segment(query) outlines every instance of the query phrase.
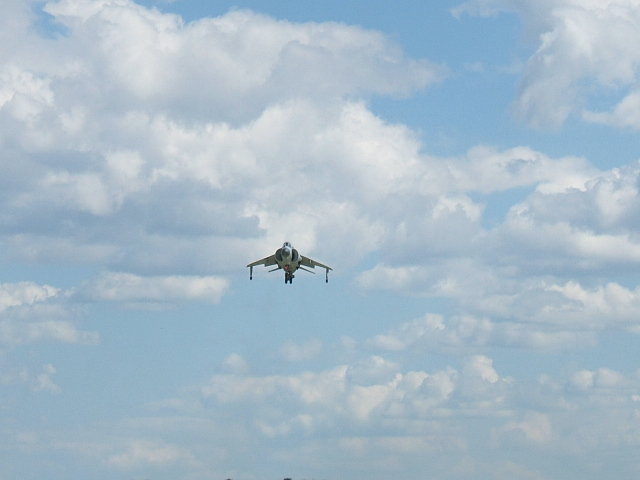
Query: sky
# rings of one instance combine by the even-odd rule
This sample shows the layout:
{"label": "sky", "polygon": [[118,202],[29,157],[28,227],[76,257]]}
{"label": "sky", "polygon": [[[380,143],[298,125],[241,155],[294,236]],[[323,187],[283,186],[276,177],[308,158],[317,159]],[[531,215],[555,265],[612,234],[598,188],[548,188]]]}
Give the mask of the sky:
{"label": "sky", "polygon": [[[1,479],[262,480],[377,480],[392,478],[530,480],[637,478],[640,473],[640,339],[640,3],[636,0],[475,0],[342,2],[151,0],[3,0],[0,9],[0,471]],[[251,282],[246,264],[274,253],[285,242],[333,269],[328,278],[299,271],[292,285],[285,285],[282,273],[256,268]]]}

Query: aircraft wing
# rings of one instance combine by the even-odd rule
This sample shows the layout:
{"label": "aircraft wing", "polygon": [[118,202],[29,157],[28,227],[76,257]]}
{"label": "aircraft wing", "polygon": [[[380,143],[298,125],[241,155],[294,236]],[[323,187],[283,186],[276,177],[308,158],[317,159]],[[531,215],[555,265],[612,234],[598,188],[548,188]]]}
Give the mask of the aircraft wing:
{"label": "aircraft wing", "polygon": [[326,269],[328,271],[333,269],[325,265],[310,258],[303,256],[301,256],[301,261],[300,265],[303,266],[310,268],[319,267]]}
{"label": "aircraft wing", "polygon": [[275,254],[270,256],[269,256],[262,259],[254,262],[247,265],[247,267],[252,267],[256,266],[263,265],[266,267],[274,265],[278,264],[277,263],[276,259]]}

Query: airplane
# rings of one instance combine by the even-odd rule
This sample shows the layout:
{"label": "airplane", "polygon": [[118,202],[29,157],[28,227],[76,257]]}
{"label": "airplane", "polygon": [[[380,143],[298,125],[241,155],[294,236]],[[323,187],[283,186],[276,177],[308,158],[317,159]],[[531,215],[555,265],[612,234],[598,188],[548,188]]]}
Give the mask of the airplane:
{"label": "airplane", "polygon": [[254,262],[247,265],[250,269],[250,280],[252,280],[253,271],[253,267],[261,265],[267,267],[277,265],[277,268],[268,271],[271,272],[282,269],[285,271],[285,284],[292,284],[294,276],[294,272],[299,269],[315,274],[316,273],[304,267],[312,268],[319,267],[326,269],[326,276],[325,280],[328,284],[328,273],[331,268],[323,264],[304,256],[300,255],[296,249],[289,242],[285,242],[282,247],[276,250],[275,254]]}

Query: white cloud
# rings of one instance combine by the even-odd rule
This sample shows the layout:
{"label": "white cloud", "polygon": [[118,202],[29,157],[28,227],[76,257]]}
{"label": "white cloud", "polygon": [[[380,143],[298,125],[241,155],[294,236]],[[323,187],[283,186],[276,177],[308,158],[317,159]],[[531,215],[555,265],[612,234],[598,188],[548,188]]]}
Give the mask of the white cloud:
{"label": "white cloud", "polygon": [[469,0],[451,9],[451,13],[457,18],[459,18],[464,14],[487,16],[495,16],[505,11],[513,9],[511,0]]}
{"label": "white cloud", "polygon": [[47,285],[41,286],[31,282],[22,282],[13,284],[9,283],[0,284],[0,345],[15,345],[51,341],[67,343],[96,343],[100,337],[97,333],[79,330],[72,320],[74,316],[71,309],[65,305],[66,293],[58,288]]}
{"label": "white cloud", "polygon": [[[331,428],[339,422],[350,430],[386,425],[402,429],[407,419],[420,418],[424,420],[439,417],[460,409],[470,412],[482,411],[489,415],[498,414],[503,407],[505,391],[508,381],[499,377],[489,358],[481,356],[471,358],[461,372],[449,368],[432,373],[421,371],[402,372],[400,365],[376,355],[347,365],[342,365],[326,371],[277,376],[216,375],[202,389],[203,397],[209,401],[213,400],[222,407],[243,405],[251,410],[255,416],[247,419],[249,428],[257,427],[264,436],[288,436],[296,432]],[[262,408],[268,404],[271,408]]]}
{"label": "white cloud", "polygon": [[640,110],[640,91],[634,90],[629,93],[614,106],[610,112],[595,112],[587,110],[583,111],[583,118],[589,122],[606,124],[621,128],[631,128],[636,130],[640,129],[640,116],[638,113]]}
{"label": "white cloud", "polygon": [[[25,386],[29,388],[31,392],[38,393],[45,392],[54,395],[61,393],[62,389],[54,382],[53,377],[56,373],[56,368],[51,364],[42,365],[40,373],[34,375],[29,367],[22,367],[19,371],[15,368],[5,365],[3,361],[0,365],[0,388],[20,386]],[[32,435],[26,435],[25,440],[32,438]]]}
{"label": "white cloud", "polygon": [[[120,277],[126,284],[141,275],[156,274],[153,287],[177,269],[187,277],[236,270],[238,257],[247,261],[299,233],[298,249],[349,268],[375,251],[381,262],[357,280],[361,286],[449,296],[471,287],[471,279],[488,275],[495,286],[502,283],[504,272],[495,272],[496,251],[504,252],[525,268],[533,252],[545,251],[561,265],[563,257],[604,265],[626,260],[638,254],[633,236],[578,227],[580,195],[591,195],[607,221],[615,217],[632,225],[633,197],[632,177],[621,173],[628,181],[624,189],[613,182],[593,184],[598,174],[583,158],[554,159],[524,146],[502,151],[480,145],[459,158],[435,158],[424,153],[417,134],[404,126],[385,123],[359,101],[344,101],[341,96],[355,90],[398,93],[423,86],[438,75],[438,69],[424,64],[418,78],[406,73],[417,67],[381,34],[336,24],[292,24],[245,11],[233,12],[219,18],[184,24],[180,19],[125,2],[50,3],[47,10],[68,26],[67,36],[49,40],[50,48],[73,45],[58,68],[6,67],[4,99],[16,94],[16,74],[29,80],[22,88],[40,107],[30,124],[5,114],[3,122],[47,134],[52,142],[36,157],[24,152],[22,158],[34,168],[17,176],[18,191],[3,205],[11,256],[39,260],[95,262],[134,277]],[[297,88],[270,89],[275,64],[287,63],[289,44],[331,56],[338,63],[321,75],[338,75],[345,87],[326,93],[322,103],[312,96],[294,94]],[[128,67],[113,53],[132,30],[139,38],[126,58],[144,55],[140,69],[191,72],[189,88],[175,89],[188,79],[167,74],[141,85],[121,85],[127,100],[107,111],[95,94],[108,95],[108,81],[126,82]],[[486,205],[482,196],[522,187],[537,189],[524,206],[516,206],[504,226],[490,233],[482,226]],[[193,92],[202,75],[232,75],[252,67],[247,86],[231,78],[218,85],[232,84],[242,92],[225,91],[209,80],[197,102],[223,117],[194,117],[187,123],[185,100],[169,98],[177,91]],[[341,59],[365,48],[370,71],[390,57],[408,83],[401,85],[381,75],[368,75],[366,82],[340,70]],[[258,110],[235,119],[210,96],[256,104],[248,91],[259,92],[264,101]],[[93,90],[76,90],[73,100],[64,92],[89,75]],[[552,207],[558,197],[575,206],[574,212]],[[196,38],[212,48],[186,51]],[[220,72],[198,71],[197,65],[218,65]],[[269,42],[250,42],[259,33],[269,32]],[[201,294],[179,290],[181,298],[202,298]],[[474,259],[460,259],[461,252],[476,251]],[[225,289],[219,284],[211,290],[219,297]],[[181,58],[193,59],[186,69]],[[215,62],[205,62],[210,55],[217,55]],[[303,81],[291,74],[290,83]],[[549,220],[540,224],[544,210]]]}
{"label": "white cloud", "polygon": [[114,454],[108,459],[108,463],[113,466],[126,470],[153,467],[165,467],[177,463],[190,465],[194,462],[194,456],[189,450],[175,445],[158,443],[145,440],[132,442],[124,452]]}
{"label": "white cloud", "polygon": [[[533,267],[553,274],[563,268],[567,272],[593,272],[606,269],[613,265],[636,264],[640,261],[640,246],[637,235],[637,189],[638,165],[634,164],[623,168],[595,174],[585,182],[583,188],[568,188],[563,191],[549,192],[540,189],[520,204],[512,207],[504,224],[495,230],[495,239],[500,247],[502,256],[508,256],[513,263],[528,268]],[[523,252],[534,261],[521,257],[522,264],[518,258]]]}
{"label": "white cloud", "polygon": [[586,120],[608,123],[613,125],[638,128],[638,114],[631,107],[636,103],[637,75],[640,64],[640,52],[637,47],[640,42],[640,6],[633,0],[582,1],[578,0],[547,1],[529,0],[523,2],[511,0],[471,0],[454,10],[454,14],[467,13],[485,15],[495,14],[501,11],[516,11],[522,15],[531,36],[537,37],[538,49],[528,60],[516,106],[517,112],[533,125],[541,127],[561,125],[570,114],[579,112],[582,105],[594,91],[608,95],[612,90],[622,92],[623,99],[608,113],[592,113],[588,107],[585,114]]}
{"label": "white cloud", "polygon": [[[78,442],[76,433],[68,433],[69,441],[56,441],[56,448],[73,451],[77,458],[89,458],[129,472],[144,469],[178,470],[202,477],[221,470],[233,471],[248,449],[260,465],[297,466],[320,473],[355,468],[364,473],[357,478],[381,478],[379,472],[420,471],[426,461],[434,471],[447,471],[455,478],[485,478],[509,478],[518,472],[526,478],[542,478],[529,469],[551,454],[560,456],[587,455],[595,461],[602,460],[601,451],[634,451],[640,441],[640,431],[630,419],[638,415],[637,389],[640,381],[638,373],[622,373],[611,369],[581,370],[532,379],[504,377],[498,365],[511,360],[504,358],[499,362],[483,354],[461,358],[461,366],[407,370],[400,363],[381,357],[364,355],[347,364],[314,371],[251,375],[245,372],[215,375],[196,391],[183,389],[180,399],[170,401],[172,415],[161,417],[153,406],[154,415],[81,431],[85,442]],[[515,455],[527,455],[521,464],[485,463],[485,455],[495,454],[497,449],[506,449]],[[24,442],[33,437],[23,434]]]}
{"label": "white cloud", "polygon": [[601,368],[596,371],[582,370],[575,373],[570,380],[570,385],[578,390],[582,392],[587,392],[588,390],[609,391],[622,387],[627,387],[628,382],[621,373],[605,368]]}
{"label": "white cloud", "polygon": [[497,373],[493,368],[493,361],[489,358],[483,355],[478,355],[471,358],[465,368],[465,372],[472,376],[479,376],[483,380],[493,384],[499,380],[499,377]]}
{"label": "white cloud", "polygon": [[[0,121],[3,138],[11,139],[11,175],[2,209],[4,236],[13,257],[37,260],[96,262],[117,270],[164,273],[180,267],[185,274],[227,270],[236,265],[233,254],[216,259],[215,251],[232,250],[238,255],[261,248],[304,227],[307,232],[298,245],[311,251],[330,229],[340,232],[333,246],[341,245],[346,235],[361,254],[351,264],[376,248],[383,229],[376,218],[369,218],[355,198],[378,203],[380,194],[414,190],[413,172],[423,172],[416,155],[420,146],[414,133],[402,126],[389,125],[370,113],[363,103],[343,100],[373,93],[403,94],[420,89],[443,77],[443,68],[405,57],[400,48],[380,33],[335,23],[294,24],[247,11],[234,11],[220,17],[186,24],[179,18],[124,1],[48,2],[46,11],[65,26],[64,34],[39,39],[39,49],[58,58],[55,63],[37,55],[0,57]],[[247,241],[263,232],[265,239]],[[185,252],[193,259],[186,267]]]}
{"label": "white cloud", "polygon": [[[52,320],[34,321],[27,323],[17,323],[10,320],[8,324],[4,322],[3,328],[9,326],[8,331],[3,332],[3,341],[10,343],[27,343],[53,341],[74,344],[93,344],[97,342],[100,337],[98,333],[79,330],[75,324],[69,321],[63,320]],[[44,314],[54,316],[60,313],[54,310],[40,310],[36,309],[33,313],[39,316]],[[61,313],[66,316],[66,311]]]}
{"label": "white cloud", "polygon": [[[482,355],[465,358],[460,370],[450,367],[434,371],[403,371],[401,366],[380,357],[363,358],[360,362],[319,372],[273,376],[215,375],[202,391],[210,412],[217,417],[240,405],[244,414],[235,418],[237,428],[257,433],[265,438],[310,438],[307,434],[320,431],[353,447],[359,444],[363,451],[370,452],[372,447],[356,441],[362,432],[378,431],[393,432],[398,441],[415,437],[437,442],[452,443],[451,430],[455,424],[459,429],[474,428],[464,419],[481,417],[491,431],[485,431],[498,444],[526,448],[534,446],[542,451],[568,451],[597,449],[605,445],[618,445],[622,438],[612,433],[626,431],[624,444],[633,445],[640,440],[640,432],[636,427],[625,430],[626,419],[637,409],[633,394],[640,378],[637,374],[625,374],[604,368],[593,371],[578,371],[565,377],[541,377],[538,382],[501,376],[492,358]],[[594,408],[608,413],[602,418],[584,422],[579,421]],[[368,371],[364,374],[352,375],[348,373],[365,366]],[[611,429],[612,435],[600,437],[600,432]],[[384,436],[376,435],[368,438],[381,440]],[[458,445],[454,450],[462,452],[465,448]],[[326,445],[319,451],[328,451]]]}
{"label": "white cloud", "polygon": [[[384,334],[376,335],[365,342],[367,346],[385,351],[404,351],[408,350],[431,351],[442,353],[462,353],[480,348],[503,347],[515,347],[545,351],[564,350],[579,347],[590,347],[595,345],[598,333],[606,326],[618,324],[626,325],[626,321],[613,317],[606,317],[608,324],[602,316],[586,317],[581,324],[580,310],[570,312],[565,322],[565,310],[558,309],[553,316],[547,313],[548,306],[543,304],[530,311],[524,310],[521,315],[507,319],[501,318],[479,317],[471,315],[455,316],[447,319],[440,315],[429,314],[422,318],[404,323],[399,327]],[[510,306],[508,312],[515,311],[524,305]],[[478,307],[471,304],[465,304],[469,308]]]}
{"label": "white cloud", "polygon": [[61,392],[60,387],[55,384],[52,379],[52,375],[56,374],[56,370],[54,366],[50,364],[43,366],[43,372],[37,376],[36,383],[32,386],[33,391],[37,392],[46,391],[53,394],[57,394]]}
{"label": "white cloud", "polygon": [[[470,255],[492,257],[492,251],[504,249],[498,230],[487,233],[482,224],[486,206],[478,196],[526,187],[534,189],[539,198],[555,199],[559,196],[587,190],[589,182],[594,182],[601,174],[583,159],[570,157],[553,159],[531,149],[521,147],[503,151],[481,146],[472,149],[463,157],[448,159],[421,157],[418,168],[404,168],[406,178],[414,184],[399,195],[393,191],[384,192],[387,203],[381,213],[387,235],[381,238],[380,250],[382,259],[392,265],[381,265],[363,275],[361,284],[384,285],[386,281],[403,289],[413,280],[417,284],[428,282],[435,266],[451,257],[461,265],[466,265],[462,259]],[[396,204],[396,200],[406,208],[401,215],[397,215]],[[514,217],[516,212],[527,211],[522,205],[515,205],[512,210]],[[422,263],[429,265],[429,271],[419,268]],[[483,264],[474,268],[483,269]],[[566,218],[567,223],[574,218]]]}
{"label": "white cloud", "polygon": [[553,430],[548,416],[537,412],[527,412],[524,416],[525,418],[520,421],[510,421],[503,429],[503,433],[518,432],[523,434],[527,442],[534,444],[538,444],[542,445],[546,444],[550,441],[553,434]]}
{"label": "white cloud", "polygon": [[551,158],[544,154],[527,147],[517,147],[503,151],[487,146],[482,145],[471,148],[465,157],[447,161],[447,166],[452,173],[454,180],[449,188],[458,188],[464,191],[476,191],[488,193],[535,185],[538,190],[549,193],[563,191],[569,188],[575,188],[582,189],[587,181],[597,172],[586,159],[577,157]]}
{"label": "white cloud", "polygon": [[51,106],[54,100],[54,96],[50,86],[49,80],[36,77],[33,73],[22,70],[15,66],[9,65],[0,75],[0,108],[7,106],[11,116],[17,120],[28,124],[42,113],[43,110]]}
{"label": "white cloud", "polygon": [[99,278],[84,285],[78,292],[81,296],[84,295],[101,300],[123,302],[160,302],[189,300],[198,301],[219,302],[229,286],[228,281],[219,277],[172,276],[154,277],[145,277],[124,273],[104,273]]}
{"label": "white cloud", "polygon": [[244,357],[236,353],[232,353],[225,358],[223,363],[226,369],[235,374],[247,374],[249,370],[249,365]]}
{"label": "white cloud", "polygon": [[57,296],[62,291],[58,288],[47,285],[41,286],[33,282],[22,282],[14,284],[6,283],[0,284],[0,313],[8,308],[27,304],[32,305]]}
{"label": "white cloud", "polygon": [[[584,326],[595,323],[603,326],[612,324],[621,326],[628,325],[637,325],[638,314],[640,313],[640,286],[633,291],[615,283],[609,283],[591,290],[587,290],[574,281],[564,285],[557,285],[549,286],[547,290],[560,292],[564,298],[563,305],[554,308],[562,312],[565,322],[579,322]],[[551,306],[545,313],[554,316]]]}
{"label": "white cloud", "polygon": [[379,33],[336,23],[314,23],[296,24],[275,19],[246,10],[234,10],[221,17],[203,19],[186,24],[177,16],[164,14],[127,2],[88,2],[61,1],[48,3],[45,9],[68,27],[71,42],[82,46],[82,54],[97,67],[123,98],[129,97],[148,105],[157,104],[189,116],[244,119],[259,112],[269,103],[300,97],[328,98],[363,92],[392,93],[405,93],[421,88],[441,78],[444,70],[429,63],[405,58],[400,49]]}
{"label": "white cloud", "polygon": [[546,188],[538,188],[537,195],[532,195],[525,204],[517,207],[513,212],[519,214],[531,212],[542,220],[550,223],[563,221],[599,232],[607,229],[615,232],[625,229],[629,231],[635,231],[635,220],[638,204],[637,196],[638,190],[637,184],[640,171],[640,164],[636,162],[630,165],[604,172],[591,172],[583,180],[582,185],[568,185],[563,189],[554,190]]}
{"label": "white cloud", "polygon": [[316,358],[323,350],[323,345],[321,341],[316,339],[317,340],[311,340],[305,343],[299,345],[292,342],[288,342],[281,347],[281,353],[286,360],[294,362],[308,360]]}
{"label": "white cloud", "polygon": [[377,335],[367,342],[371,346],[387,350],[404,350],[421,339],[427,336],[431,338],[435,337],[438,333],[443,331],[447,328],[444,323],[444,316],[435,314],[427,314],[424,318],[403,324],[397,331]]}
{"label": "white cloud", "polygon": [[630,289],[613,282],[591,288],[587,288],[575,281],[564,283],[550,283],[542,282],[516,283],[517,291],[508,291],[514,286],[507,283],[498,284],[487,290],[478,289],[464,294],[456,291],[454,297],[469,314],[447,317],[437,314],[428,314],[421,318],[404,323],[397,328],[367,340],[368,346],[389,351],[401,351],[413,348],[444,351],[465,351],[469,348],[484,347],[511,346],[547,350],[553,350],[595,345],[597,336],[602,332],[613,329],[637,332],[640,312],[640,292],[638,288]]}
{"label": "white cloud", "polygon": [[[5,237],[12,255],[33,260],[88,261],[105,264],[112,270],[165,274],[179,269],[187,274],[230,271],[240,255],[262,254],[262,249],[304,230],[297,247],[326,259],[326,252],[342,252],[341,245],[351,244],[348,257],[328,259],[352,266],[372,252],[381,252],[382,263],[361,277],[362,286],[390,284],[399,290],[416,283],[442,283],[446,259],[474,247],[482,256],[498,247],[525,259],[538,244],[612,262],[638,255],[634,238],[571,227],[560,221],[545,226],[535,223],[546,203],[555,204],[554,194],[579,197],[597,173],[583,158],[554,159],[524,146],[502,151],[479,145],[460,158],[435,158],[424,154],[416,133],[401,125],[391,125],[371,113],[363,102],[342,100],[342,96],[355,91],[400,92],[423,87],[440,74],[438,68],[405,58],[400,50],[381,34],[339,24],[293,24],[245,11],[235,11],[221,17],[185,24],[179,18],[127,2],[50,2],[46,10],[68,27],[67,35],[42,41],[51,49],[65,47],[64,60],[57,65],[7,62],[2,78],[2,120],[11,132],[33,131],[49,143],[18,142],[23,150],[16,163],[29,166],[14,176],[15,194],[7,197],[2,213],[8,227]],[[527,209],[515,210],[503,229],[488,237],[482,225],[486,205],[479,196],[521,187],[538,190]],[[318,73],[312,83],[340,83],[318,102],[286,67],[290,54],[298,65],[301,57],[328,56],[334,64]],[[598,193],[604,219],[613,212],[621,218],[633,207],[633,187],[623,191]],[[28,121],[9,114],[16,94],[38,106]],[[112,83],[120,86],[122,102],[109,107],[99,96],[109,97]],[[222,109],[219,103],[228,101],[260,107],[234,118],[242,105]],[[185,120],[195,105],[215,114]],[[358,71],[370,72],[362,78],[350,74],[350,60],[358,56]],[[425,270],[415,265],[436,260],[442,268]],[[287,79],[284,87],[273,88],[275,77]],[[149,76],[153,81],[128,81]],[[192,48],[196,42],[211,48]],[[136,77],[130,75],[136,58]],[[269,42],[250,41],[259,36]],[[217,83],[210,79],[229,75]],[[38,234],[46,227],[47,237]]]}
{"label": "white cloud", "polygon": [[[528,177],[537,187],[508,210],[503,222],[489,228],[482,224],[484,218],[440,207],[433,201],[422,207],[421,215],[404,214],[401,221],[382,217],[388,233],[380,239],[377,264],[357,276],[356,284],[365,289],[390,290],[407,294],[452,298],[472,315],[527,322],[535,318],[537,323],[557,324],[552,315],[573,317],[573,301],[567,297],[562,303],[554,293],[560,291],[552,285],[561,286],[573,281],[587,285],[598,285],[604,276],[617,269],[623,276],[640,263],[640,244],[638,240],[638,164],[600,172],[579,159],[545,160],[543,156],[531,155],[541,161],[539,171],[522,175],[522,184],[514,177],[505,177],[507,185],[524,185]],[[583,315],[594,324],[623,326],[631,317],[621,309],[606,311],[576,306],[576,317]],[[516,154],[505,154],[484,149],[484,165],[516,164]],[[440,215],[445,215],[446,223],[431,221],[432,209]],[[478,188],[488,188],[480,175],[469,175],[469,179],[476,178]],[[613,292],[615,285],[602,285],[598,289]],[[455,167],[464,172],[463,160],[456,160]],[[536,302],[548,310],[534,312]],[[472,165],[478,157],[474,152],[467,161]],[[525,170],[537,161],[522,161]],[[625,296],[635,298],[635,293],[626,291]],[[620,304],[633,309],[626,300]],[[584,336],[581,341],[593,342]],[[504,168],[514,173],[519,170]],[[474,208],[481,204],[476,199]]]}

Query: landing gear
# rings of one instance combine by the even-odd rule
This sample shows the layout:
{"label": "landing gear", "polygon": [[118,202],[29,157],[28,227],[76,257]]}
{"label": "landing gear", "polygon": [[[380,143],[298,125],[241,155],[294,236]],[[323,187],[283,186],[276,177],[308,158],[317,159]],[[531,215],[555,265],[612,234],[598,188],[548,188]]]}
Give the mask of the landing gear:
{"label": "landing gear", "polygon": [[292,283],[294,276],[292,273],[286,272],[285,275],[285,284],[290,283],[288,284],[292,284]]}

